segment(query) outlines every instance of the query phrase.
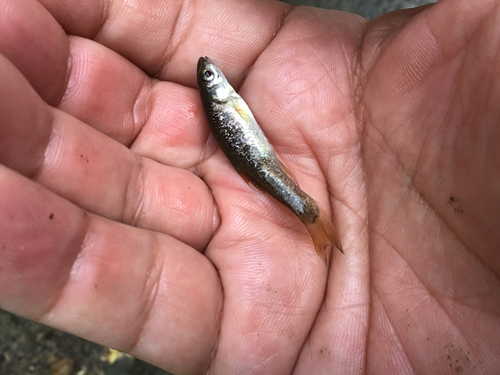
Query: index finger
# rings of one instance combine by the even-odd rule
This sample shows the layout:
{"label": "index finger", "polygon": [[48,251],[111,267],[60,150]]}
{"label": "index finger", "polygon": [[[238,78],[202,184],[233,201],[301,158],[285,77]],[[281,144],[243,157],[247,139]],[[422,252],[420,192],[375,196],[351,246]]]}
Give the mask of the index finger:
{"label": "index finger", "polygon": [[275,36],[286,16],[292,10],[291,6],[282,2],[259,1],[251,2],[221,2],[216,8],[212,2],[196,2],[179,0],[153,2],[116,0],[107,2],[96,0],[79,1],[73,0],[62,2],[55,0],[40,0],[63,27],[67,33],[93,39],[124,56],[152,76],[194,87],[196,83],[194,72],[199,55],[209,54],[219,63],[232,83],[239,84],[246,70]]}

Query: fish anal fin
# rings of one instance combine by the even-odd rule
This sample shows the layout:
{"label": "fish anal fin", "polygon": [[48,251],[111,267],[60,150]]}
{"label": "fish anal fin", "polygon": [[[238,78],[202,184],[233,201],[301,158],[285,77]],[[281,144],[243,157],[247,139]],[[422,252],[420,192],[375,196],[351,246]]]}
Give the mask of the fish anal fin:
{"label": "fish anal fin", "polygon": [[344,253],[341,243],[336,230],[327,214],[320,208],[318,216],[313,223],[307,224],[306,226],[313,240],[316,252],[325,262],[328,267],[332,246],[335,246],[342,253]]}

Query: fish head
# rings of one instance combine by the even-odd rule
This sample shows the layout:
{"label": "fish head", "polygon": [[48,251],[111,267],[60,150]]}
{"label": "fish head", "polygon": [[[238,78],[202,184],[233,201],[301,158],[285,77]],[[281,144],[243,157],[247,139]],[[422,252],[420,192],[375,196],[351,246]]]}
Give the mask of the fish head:
{"label": "fish head", "polygon": [[213,62],[209,57],[200,57],[198,61],[197,70],[197,77],[199,89],[201,94],[209,97],[213,100],[220,103],[224,103],[229,100],[231,95],[234,90],[218,67]]}

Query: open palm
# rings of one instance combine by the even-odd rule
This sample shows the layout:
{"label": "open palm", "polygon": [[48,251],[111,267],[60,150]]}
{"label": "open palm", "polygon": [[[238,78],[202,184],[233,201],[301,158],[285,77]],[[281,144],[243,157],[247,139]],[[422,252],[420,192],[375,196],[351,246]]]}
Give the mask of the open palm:
{"label": "open palm", "polygon": [[[458,373],[492,373],[500,364],[500,230],[500,180],[498,172],[500,156],[500,82],[498,2],[443,1],[433,6],[389,14],[369,23],[353,14],[307,8],[292,8],[280,2],[108,2],[15,1],[1,1],[0,82],[0,306],[7,310],[132,354],[175,373],[251,374]],[[196,61],[200,55],[211,56],[249,105],[275,149],[301,185],[329,213],[337,226],[346,254],[335,253],[328,269],[314,252],[311,239],[299,219],[267,194],[252,189],[239,177],[209,134],[196,87]]]}

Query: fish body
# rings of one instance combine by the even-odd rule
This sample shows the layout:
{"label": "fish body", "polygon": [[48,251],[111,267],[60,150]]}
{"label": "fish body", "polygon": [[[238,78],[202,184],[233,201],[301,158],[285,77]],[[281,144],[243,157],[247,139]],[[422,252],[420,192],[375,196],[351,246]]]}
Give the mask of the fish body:
{"label": "fish body", "polygon": [[215,139],[234,167],[240,175],[271,195],[291,210],[305,225],[312,237],[315,245],[316,252],[327,262],[329,253],[329,245],[334,245],[343,252],[338,236],[329,218],[323,210],[318,206],[317,202],[303,191],[289,174],[286,168],[277,157],[273,149],[255,119],[247,104],[229,83],[218,67],[207,57],[201,57],[198,62],[197,73],[199,90],[203,107],[210,127]]}

